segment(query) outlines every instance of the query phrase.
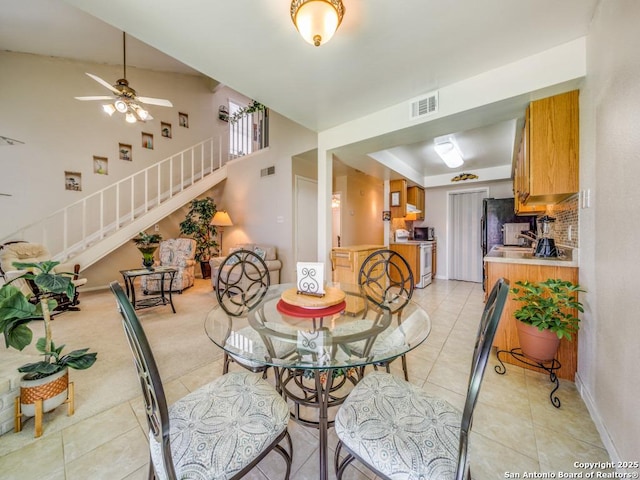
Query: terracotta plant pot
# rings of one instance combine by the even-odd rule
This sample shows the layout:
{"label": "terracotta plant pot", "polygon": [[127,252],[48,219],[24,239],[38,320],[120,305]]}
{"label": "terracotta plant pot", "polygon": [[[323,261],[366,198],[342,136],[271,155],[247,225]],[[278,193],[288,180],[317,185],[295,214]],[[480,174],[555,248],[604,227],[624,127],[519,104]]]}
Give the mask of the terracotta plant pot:
{"label": "terracotta plant pot", "polygon": [[517,321],[516,323],[521,348],[525,356],[537,362],[543,363],[551,361],[555,358],[559,345],[560,341],[555,332],[548,330],[540,330],[536,327]]}
{"label": "terracotta plant pot", "polygon": [[35,401],[38,399],[43,399],[43,413],[49,412],[63,403],[67,400],[69,379],[68,374],[68,369],[64,368],[63,370],[47,377],[35,380],[26,380],[23,378],[20,383],[20,401],[22,414],[29,416],[35,416]]}

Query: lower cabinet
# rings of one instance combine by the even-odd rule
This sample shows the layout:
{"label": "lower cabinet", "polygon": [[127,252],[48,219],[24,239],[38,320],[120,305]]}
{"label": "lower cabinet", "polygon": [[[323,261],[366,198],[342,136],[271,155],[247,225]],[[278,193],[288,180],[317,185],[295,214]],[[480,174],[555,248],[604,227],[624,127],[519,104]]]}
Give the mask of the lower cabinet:
{"label": "lower cabinet", "polygon": [[[331,252],[332,274],[332,281],[354,285],[358,285],[359,282],[358,277],[361,266],[365,259],[372,253],[385,247],[381,245],[359,245],[361,246],[341,247],[333,248]],[[345,311],[350,314],[356,315],[364,309],[364,303],[362,298],[346,295],[346,306]]]}

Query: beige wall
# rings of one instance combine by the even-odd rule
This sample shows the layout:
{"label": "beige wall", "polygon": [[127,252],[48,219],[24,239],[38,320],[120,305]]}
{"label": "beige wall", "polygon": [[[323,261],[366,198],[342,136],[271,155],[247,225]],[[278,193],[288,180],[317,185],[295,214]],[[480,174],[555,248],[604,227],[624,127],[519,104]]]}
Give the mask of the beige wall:
{"label": "beige wall", "polygon": [[640,16],[640,3],[634,0],[600,1],[587,41],[587,78],[581,93],[581,188],[591,190],[591,207],[580,209],[580,282],[588,292],[583,298],[586,308],[579,336],[579,361],[577,382],[596,422],[601,427],[601,436],[614,460],[638,459],[640,454],[640,384],[638,377],[640,350],[637,346],[640,331],[636,287],[639,262],[638,245],[640,230],[637,211],[640,164],[640,65],[637,48],[640,43],[638,20]]}

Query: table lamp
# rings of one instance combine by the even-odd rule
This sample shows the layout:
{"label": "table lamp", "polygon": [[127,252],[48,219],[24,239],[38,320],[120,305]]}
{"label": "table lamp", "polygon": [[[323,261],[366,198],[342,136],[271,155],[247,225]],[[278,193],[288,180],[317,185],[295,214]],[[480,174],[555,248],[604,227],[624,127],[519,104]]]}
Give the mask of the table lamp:
{"label": "table lamp", "polygon": [[220,211],[217,211],[209,224],[219,228],[220,236],[220,246],[219,251],[221,255],[222,253],[223,228],[223,227],[228,226],[233,226],[233,224],[228,213],[224,210]]}

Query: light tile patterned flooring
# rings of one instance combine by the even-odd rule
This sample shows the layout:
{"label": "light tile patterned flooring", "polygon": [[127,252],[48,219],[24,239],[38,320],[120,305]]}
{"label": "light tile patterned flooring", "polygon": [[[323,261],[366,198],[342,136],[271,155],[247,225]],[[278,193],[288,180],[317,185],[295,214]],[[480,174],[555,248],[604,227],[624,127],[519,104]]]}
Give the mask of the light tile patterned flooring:
{"label": "light tile patterned flooring", "polygon": [[[1,479],[40,480],[141,480],[147,478],[148,454],[142,403],[131,359],[111,292],[82,293],[82,311],[61,314],[54,323],[54,338],[72,348],[91,346],[98,354],[98,362],[89,370],[70,374],[76,386],[76,414],[68,418],[64,406],[44,416],[44,436],[33,439],[33,419],[26,421],[23,432],[6,434],[0,438],[0,475]],[[607,461],[609,457],[585,406],[572,382],[562,381],[558,393],[563,405],[558,410],[549,403],[550,385],[546,376],[508,364],[506,376],[494,373],[495,358],[492,354],[476,410],[470,449],[472,475],[476,480],[506,478],[509,473],[540,472],[580,472],[573,463]],[[483,293],[479,284],[437,280],[430,286],[415,292],[414,297],[431,315],[433,328],[429,339],[409,355],[410,380],[427,391],[441,396],[460,408],[463,404],[474,338],[483,306]],[[174,316],[166,306],[138,312],[160,367],[169,403],[219,375],[222,369],[220,352],[207,338],[203,329],[203,318],[216,301],[208,280],[196,280],[196,286],[174,297],[178,313]],[[293,480],[318,479],[318,432],[290,422],[290,430],[294,443]],[[282,479],[282,458],[274,454],[267,456],[245,479]],[[344,477],[351,479],[376,479],[373,474],[355,463]],[[329,443],[331,461],[336,440],[332,430]],[[393,372],[400,374],[400,362],[393,362]]]}

